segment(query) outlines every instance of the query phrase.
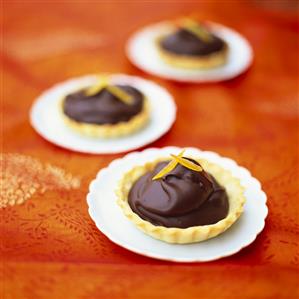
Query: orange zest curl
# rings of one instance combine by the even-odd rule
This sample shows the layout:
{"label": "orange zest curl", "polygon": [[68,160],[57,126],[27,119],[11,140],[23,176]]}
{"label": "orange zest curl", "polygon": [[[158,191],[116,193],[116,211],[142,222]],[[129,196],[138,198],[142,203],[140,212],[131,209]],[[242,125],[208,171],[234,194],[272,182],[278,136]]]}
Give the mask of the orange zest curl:
{"label": "orange zest curl", "polygon": [[183,166],[191,170],[193,170],[199,172],[203,170],[202,167],[196,164],[191,161],[178,156],[172,155],[171,155],[174,159],[176,161]]}
{"label": "orange zest curl", "polygon": [[[175,160],[173,160],[169,162],[168,165],[167,165],[157,174],[152,178],[152,180],[156,180],[161,178],[165,175],[171,171],[177,166],[178,162]],[[182,150],[179,154],[178,157],[182,157],[185,151],[186,150]]]}
{"label": "orange zest curl", "polygon": [[183,150],[178,154],[180,155],[175,155],[171,154],[172,160],[157,174],[152,178],[152,180],[156,180],[161,178],[171,171],[179,164],[191,170],[197,171],[199,172],[203,170],[204,169],[200,166],[194,163],[193,162],[183,158],[183,153],[184,155],[185,150]]}
{"label": "orange zest curl", "polygon": [[197,22],[192,19],[188,18],[183,18],[185,19],[181,19],[179,23],[181,27],[189,31],[195,35],[200,39],[203,41],[208,43],[212,41],[212,36],[206,28]]}
{"label": "orange zest curl", "polygon": [[92,96],[96,94],[104,88],[105,88],[112,94],[120,100],[126,104],[130,104],[129,105],[133,103],[133,97],[126,92],[120,88],[114,85],[109,85],[109,81],[107,76],[100,76],[99,79],[98,83],[88,88],[85,92],[86,96]]}

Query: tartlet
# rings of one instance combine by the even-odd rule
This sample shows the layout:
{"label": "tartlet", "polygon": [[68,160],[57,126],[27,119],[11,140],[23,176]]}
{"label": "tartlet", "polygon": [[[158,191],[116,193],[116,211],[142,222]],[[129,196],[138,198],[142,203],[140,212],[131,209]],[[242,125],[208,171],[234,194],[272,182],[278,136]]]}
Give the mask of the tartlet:
{"label": "tartlet", "polygon": [[227,59],[228,47],[225,41],[223,40],[211,31],[208,26],[191,19],[183,19],[173,25],[173,29],[169,32],[160,36],[156,41],[156,44],[160,58],[168,64],[178,68],[195,69],[208,69],[218,67],[226,63]]}
{"label": "tartlet", "polygon": [[89,137],[112,138],[131,134],[143,128],[148,123],[150,115],[150,107],[145,95],[141,91],[134,87],[127,84],[118,84],[110,83],[106,77],[99,77],[98,83],[88,87],[73,92],[65,96],[61,102],[61,110],[62,116],[66,125],[78,133]]}
{"label": "tartlet", "polygon": [[169,157],[162,157],[142,165],[136,166],[122,176],[116,191],[118,204],[127,218],[134,223],[137,228],[154,238],[170,243],[178,243],[182,244],[200,242],[217,236],[229,228],[242,214],[245,201],[244,190],[238,179],[233,177],[231,172],[212,162],[194,157],[183,157],[182,153],[169,161]]}

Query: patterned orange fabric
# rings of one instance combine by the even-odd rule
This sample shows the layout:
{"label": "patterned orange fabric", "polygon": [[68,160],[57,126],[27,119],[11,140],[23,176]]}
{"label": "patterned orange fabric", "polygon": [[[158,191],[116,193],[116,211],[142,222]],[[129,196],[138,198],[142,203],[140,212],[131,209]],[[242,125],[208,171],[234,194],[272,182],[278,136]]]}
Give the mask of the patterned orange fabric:
{"label": "patterned orange fabric", "polygon": [[[3,148],[1,182],[5,184],[1,197],[0,223],[1,231],[0,297],[8,299],[31,298],[102,298],[298,298],[298,236],[299,232],[298,207],[298,21],[294,12],[288,11],[268,10],[248,4],[227,1],[181,2],[156,1],[119,3],[78,1],[23,1],[4,1],[2,17],[4,40],[1,50],[1,61],[4,69],[2,84],[2,122]],[[74,76],[107,71],[138,75],[154,80],[167,88],[174,95],[178,108],[178,118],[172,130],[150,146],[161,147],[169,145],[192,146],[215,151],[232,158],[249,169],[261,181],[268,196],[269,213],[265,229],[251,245],[235,255],[215,262],[188,264],[179,264],[151,259],[134,254],[114,244],[98,231],[87,212],[86,196],[90,182],[101,168],[122,155],[86,155],[62,149],[43,140],[30,126],[28,116],[31,103],[42,91],[55,83]],[[153,77],[133,67],[125,57],[123,45],[131,33],[143,25],[192,12],[200,17],[222,23],[236,29],[248,38],[255,52],[254,62],[250,70],[236,79],[216,84],[179,84]]]}

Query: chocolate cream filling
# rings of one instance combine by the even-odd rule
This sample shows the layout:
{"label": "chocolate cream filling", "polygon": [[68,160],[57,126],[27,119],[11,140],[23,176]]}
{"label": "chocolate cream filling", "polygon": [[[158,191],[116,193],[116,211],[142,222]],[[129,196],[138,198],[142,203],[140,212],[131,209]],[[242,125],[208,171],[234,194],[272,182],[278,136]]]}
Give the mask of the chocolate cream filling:
{"label": "chocolate cream filling", "polygon": [[[185,228],[195,226],[213,224],[223,219],[227,216],[229,208],[228,198],[225,189],[217,183],[213,176],[205,171],[197,172],[189,169],[179,164],[170,172],[160,179],[153,180],[151,179],[170,162],[166,161],[157,164],[153,171],[146,173],[137,180],[132,187],[129,193],[128,202],[132,210],[143,219],[157,226]],[[196,161],[189,159],[191,161],[199,165]]]}
{"label": "chocolate cream filling", "polygon": [[211,35],[212,39],[208,42],[202,40],[197,36],[191,32],[185,29],[181,28],[176,31],[168,35],[161,39],[159,43],[162,48],[166,50],[175,54],[182,55],[199,56],[203,56],[207,55],[223,50],[226,46],[225,42],[221,39],[215,35]]}
{"label": "chocolate cream filling", "polygon": [[91,96],[85,95],[85,90],[81,90],[77,92],[67,95],[63,103],[63,110],[65,115],[78,122],[101,125],[108,124],[114,124],[128,121],[133,117],[142,111],[144,103],[144,95],[139,90],[127,85],[115,85],[133,97],[132,103],[130,104],[125,103],[119,99],[105,88],[102,89],[97,93]]}

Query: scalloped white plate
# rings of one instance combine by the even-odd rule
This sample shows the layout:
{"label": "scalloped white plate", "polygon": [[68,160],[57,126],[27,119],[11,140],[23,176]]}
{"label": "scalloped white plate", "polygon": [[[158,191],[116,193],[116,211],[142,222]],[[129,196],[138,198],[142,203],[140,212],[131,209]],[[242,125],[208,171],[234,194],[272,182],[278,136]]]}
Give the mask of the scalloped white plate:
{"label": "scalloped white plate", "polygon": [[228,44],[229,49],[228,60],[226,64],[217,68],[206,70],[194,70],[178,68],[169,65],[161,59],[155,45],[155,41],[161,34],[169,32],[173,26],[170,22],[160,22],[143,28],[132,35],[128,41],[126,47],[126,52],[128,57],[133,64],[144,71],[162,78],[185,82],[194,82],[198,83],[203,82],[214,82],[232,79],[247,70],[251,64],[253,59],[253,52],[249,43],[242,35],[231,29],[222,25],[210,22],[209,23],[211,30]]}
{"label": "scalloped white plate", "polygon": [[95,180],[91,182],[87,199],[89,207],[89,213],[99,230],[104,234],[113,242],[133,252],[149,257],[177,262],[201,262],[210,261],[225,257],[236,253],[253,242],[259,233],[263,230],[268,210],[266,204],[266,194],[261,190],[261,185],[257,179],[253,178],[248,170],[237,165],[233,160],[221,157],[215,153],[194,148],[187,148],[185,153],[204,158],[220,165],[225,168],[230,170],[234,176],[240,179],[241,183],[245,188],[246,203],[244,207],[244,212],[236,223],[224,233],[212,239],[199,243],[182,245],[178,244],[170,244],[154,239],[138,230],[123,214],[116,202],[117,199],[114,191],[123,173],[129,170],[136,165],[141,165],[158,157],[180,152],[182,149],[175,147],[166,147],[161,149],[152,148],[139,152],[130,153],[121,159],[114,160],[108,167],[100,170]]}
{"label": "scalloped white plate", "polygon": [[128,84],[137,88],[145,94],[151,107],[151,114],[149,124],[141,130],[131,135],[119,138],[105,139],[86,137],[82,136],[66,126],[59,112],[59,104],[62,97],[76,90],[90,85],[96,82],[97,78],[96,75],[85,76],[69,80],[54,86],[40,95],[33,105],[30,112],[30,120],[33,127],[41,136],[50,142],[61,147],[74,151],[95,154],[107,154],[124,152],[136,149],[153,142],[162,136],[170,129],[174,122],[176,117],[176,106],[172,97],[166,89],[151,81],[132,76],[120,74],[109,75],[114,83]]}

